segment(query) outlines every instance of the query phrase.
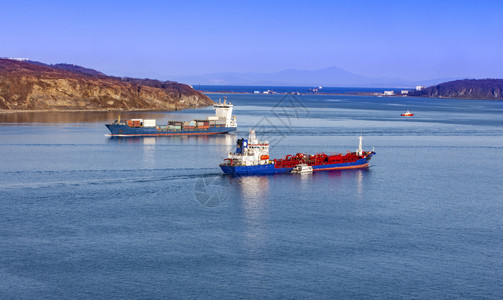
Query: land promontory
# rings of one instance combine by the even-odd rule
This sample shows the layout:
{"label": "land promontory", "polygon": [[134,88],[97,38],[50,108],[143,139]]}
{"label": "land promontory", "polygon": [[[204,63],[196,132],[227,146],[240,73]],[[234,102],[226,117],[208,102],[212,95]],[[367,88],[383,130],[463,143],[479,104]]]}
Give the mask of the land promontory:
{"label": "land promontory", "polygon": [[37,62],[0,59],[0,110],[131,110],[178,110],[206,106],[215,104],[210,98],[186,85],[171,81],[162,81],[147,79],[124,78],[109,76],[95,70],[69,64],[63,64],[49,65]]}
{"label": "land promontory", "polygon": [[422,90],[413,92],[408,95],[413,96],[443,98],[453,98],[478,99],[503,100],[503,79],[467,79],[461,80],[451,81],[428,87]]}

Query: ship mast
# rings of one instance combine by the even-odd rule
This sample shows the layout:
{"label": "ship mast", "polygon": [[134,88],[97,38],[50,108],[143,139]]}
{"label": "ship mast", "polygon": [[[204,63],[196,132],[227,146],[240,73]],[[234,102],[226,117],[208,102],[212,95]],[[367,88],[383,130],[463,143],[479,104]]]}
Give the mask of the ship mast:
{"label": "ship mast", "polygon": [[358,153],[357,153],[360,157],[363,153],[362,148],[362,140],[363,138],[361,134],[359,137],[359,144]]}

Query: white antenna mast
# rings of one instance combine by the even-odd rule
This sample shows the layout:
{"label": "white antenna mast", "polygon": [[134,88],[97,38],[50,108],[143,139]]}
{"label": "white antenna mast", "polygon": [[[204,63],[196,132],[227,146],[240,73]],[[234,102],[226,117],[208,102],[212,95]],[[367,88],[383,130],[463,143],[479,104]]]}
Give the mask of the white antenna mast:
{"label": "white antenna mast", "polygon": [[359,143],[358,154],[360,157],[363,153],[362,148],[362,142],[363,138],[361,134],[359,137]]}

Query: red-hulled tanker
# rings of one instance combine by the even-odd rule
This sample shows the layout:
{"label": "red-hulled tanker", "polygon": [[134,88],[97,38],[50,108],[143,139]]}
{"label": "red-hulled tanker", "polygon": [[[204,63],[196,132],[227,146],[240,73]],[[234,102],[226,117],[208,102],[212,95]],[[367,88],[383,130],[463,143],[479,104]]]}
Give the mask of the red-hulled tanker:
{"label": "red-hulled tanker", "polygon": [[220,166],[223,172],[228,174],[241,175],[273,174],[290,172],[299,173],[318,171],[338,170],[349,169],[367,168],[372,157],[376,153],[373,151],[362,151],[362,137],[360,137],[360,143],[357,151],[344,154],[332,154],[328,155],[324,153],[313,155],[298,153],[294,155],[288,155],[284,158],[271,160],[269,157],[269,143],[266,141],[260,141],[256,138],[254,130],[250,130],[249,140],[241,139],[237,140],[237,147],[234,153],[230,152],[228,157]]}

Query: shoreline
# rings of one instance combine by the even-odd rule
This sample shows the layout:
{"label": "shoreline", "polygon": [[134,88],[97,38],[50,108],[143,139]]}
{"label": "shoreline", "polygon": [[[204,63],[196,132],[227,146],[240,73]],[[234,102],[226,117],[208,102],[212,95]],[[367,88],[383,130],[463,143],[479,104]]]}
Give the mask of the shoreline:
{"label": "shoreline", "polygon": [[351,93],[302,93],[298,92],[292,93],[280,93],[276,92],[272,93],[261,93],[245,92],[223,91],[207,91],[197,90],[200,92],[204,94],[234,94],[255,95],[295,95],[293,96],[300,95],[310,95],[314,96],[321,95],[337,95],[341,96],[345,95],[350,96],[374,96],[378,97],[378,95],[374,93],[357,92]]}
{"label": "shoreline", "polygon": [[289,93],[277,93],[279,92],[271,93],[260,93],[244,92],[222,91],[203,91],[197,90],[204,94],[227,94],[260,95],[290,95],[295,96],[299,95],[324,96],[366,96],[380,98],[413,98],[436,99],[443,99],[466,100],[478,100],[499,101],[503,101],[503,99],[472,98],[450,97],[438,97],[402,95],[403,94],[387,95],[383,95],[382,93],[372,92],[360,92],[338,93]]}
{"label": "shoreline", "polygon": [[[410,95],[383,95],[375,92],[371,93],[360,92],[350,93],[315,93],[317,94],[309,93],[266,93],[268,94],[260,93],[225,91],[197,91],[206,94],[224,94],[247,95],[281,95],[304,96],[308,95],[315,96],[366,96],[380,98],[414,98],[435,99],[440,100],[444,99],[465,100],[476,100],[499,101],[503,101],[503,99],[471,98],[447,97],[408,96]],[[212,106],[211,104],[207,106],[194,107],[172,110],[145,108],[140,108],[128,110],[122,109],[47,109],[27,110],[13,109],[15,110],[4,109],[0,109],[0,114],[21,113],[28,113],[67,112],[71,113],[84,112],[125,112],[123,113],[132,112],[175,112],[190,109],[194,109]]]}
{"label": "shoreline", "polygon": [[169,110],[154,110],[150,109],[130,110],[99,110],[95,109],[87,110],[67,110],[63,109],[59,110],[52,109],[38,110],[8,110],[0,109],[0,114],[17,113],[27,113],[32,112],[36,113],[47,112],[73,112],[71,113],[80,112],[137,112],[152,111],[152,112],[156,111],[160,112],[161,111],[168,111],[169,113]]}
{"label": "shoreline", "polygon": [[174,110],[170,110],[148,109],[150,108],[140,109],[125,110],[119,109],[116,110],[112,109],[48,109],[26,110],[12,110],[0,109],[0,114],[16,113],[31,112],[73,112],[71,113],[80,112],[126,112],[124,113],[131,112],[173,112],[182,111],[188,109],[194,109],[212,106],[211,104],[207,106],[203,106],[191,108],[187,108]]}

